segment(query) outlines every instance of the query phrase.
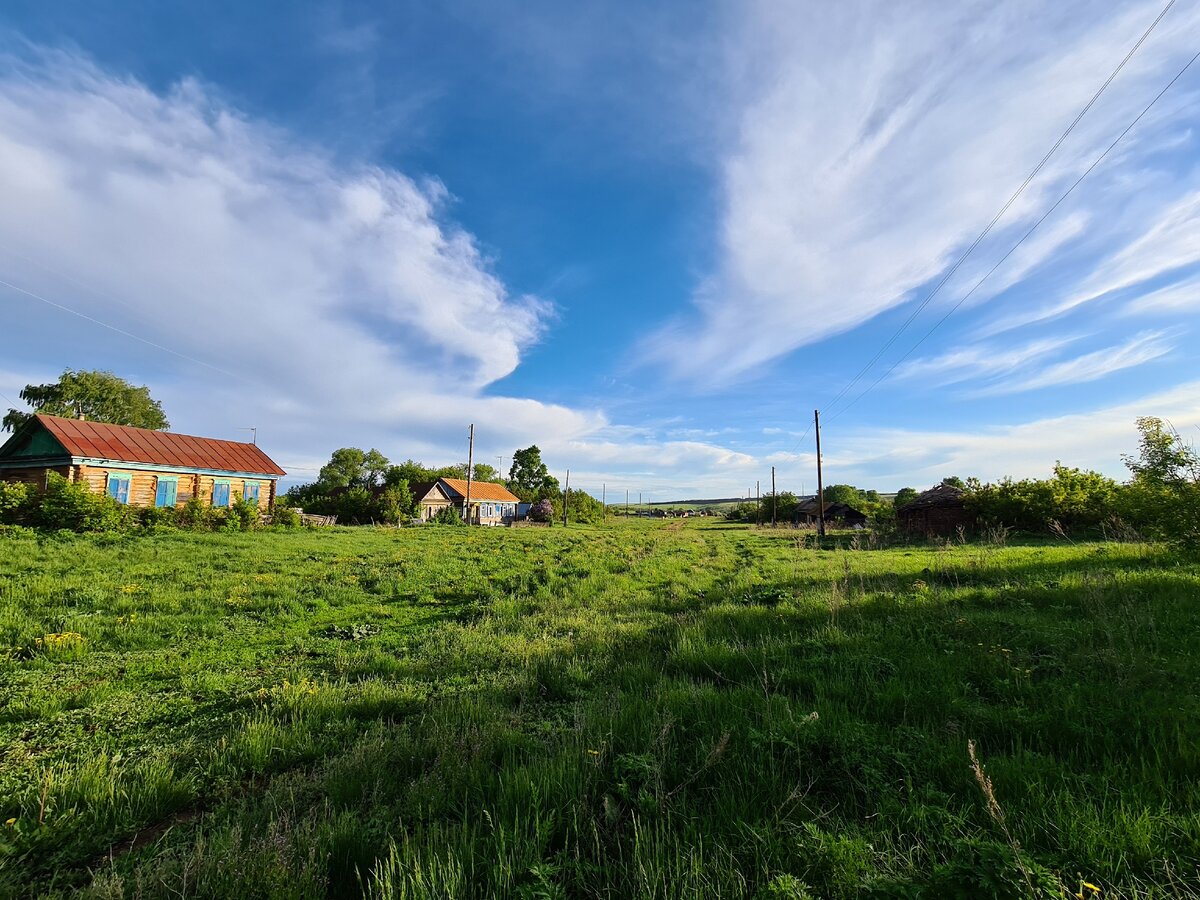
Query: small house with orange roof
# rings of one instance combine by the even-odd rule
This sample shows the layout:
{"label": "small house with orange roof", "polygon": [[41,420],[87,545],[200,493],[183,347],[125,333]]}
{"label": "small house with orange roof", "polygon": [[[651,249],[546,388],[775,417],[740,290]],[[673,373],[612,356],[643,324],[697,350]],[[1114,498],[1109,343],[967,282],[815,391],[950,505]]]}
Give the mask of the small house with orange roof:
{"label": "small house with orange roof", "polygon": [[239,497],[255,504],[262,510],[269,511],[275,498],[278,479],[286,473],[255,444],[191,436],[178,433],[35,414],[0,447],[0,480],[46,486],[51,471],[129,505],[166,507],[181,506],[195,497],[206,506],[227,507]]}
{"label": "small house with orange roof", "polygon": [[[469,488],[471,513],[470,518],[471,524],[498,526],[511,524],[516,515],[519,499],[500,484],[492,482],[472,481]],[[441,509],[448,507],[455,508],[461,517],[466,518],[464,510],[467,501],[468,483],[465,479],[441,478],[436,481],[410,484],[410,489],[422,520],[428,521],[435,517]]]}

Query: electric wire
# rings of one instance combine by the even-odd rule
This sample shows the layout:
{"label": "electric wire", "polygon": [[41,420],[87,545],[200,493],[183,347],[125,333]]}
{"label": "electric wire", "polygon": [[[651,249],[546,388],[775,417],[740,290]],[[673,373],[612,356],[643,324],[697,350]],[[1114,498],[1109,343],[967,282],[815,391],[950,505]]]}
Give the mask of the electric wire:
{"label": "electric wire", "polygon": [[0,279],[0,286],[4,286],[47,304],[52,307],[71,314],[126,337],[177,357],[207,368],[239,381],[246,382],[245,378],[204,361],[190,356],[110,324],[87,314],[71,308],[4,280]]}
{"label": "electric wire", "polygon": [[827,406],[832,408],[861,380],[935,298],[967,259],[990,233],[998,222],[1024,192],[1106,90],[1178,0],[1169,0],[1134,45],[1101,85],[1003,206],[968,247],[944,274],[932,290],[909,315],[900,326],[847,384],[839,392]]}
{"label": "electric wire", "polygon": [[911,347],[901,356],[876,380],[847,404],[831,416],[829,421],[834,421],[884,380],[919,347],[956,311],[972,296],[975,292],[1037,229],[1074,191],[1158,102],[1200,57],[1198,51],[1170,81],[1055,202],[961,299],[953,306]]}

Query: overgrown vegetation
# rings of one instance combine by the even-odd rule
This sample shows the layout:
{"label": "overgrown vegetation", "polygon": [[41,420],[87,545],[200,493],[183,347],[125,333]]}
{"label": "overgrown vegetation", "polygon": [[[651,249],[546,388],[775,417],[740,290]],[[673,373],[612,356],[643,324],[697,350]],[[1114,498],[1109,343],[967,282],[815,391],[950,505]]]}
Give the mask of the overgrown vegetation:
{"label": "overgrown vegetation", "polygon": [[1200,622],[1200,565],[1166,546],[1115,542],[921,545],[871,551],[849,534],[803,548],[790,531],[763,532],[724,522],[628,521],[600,529],[329,529],[244,535],[165,531],[132,541],[120,534],[0,533],[0,895],[115,897],[1095,897],[1194,897],[1200,854],[1200,660],[1193,647]]}
{"label": "overgrown vegetation", "polygon": [[[196,530],[250,530],[262,524],[259,507],[235,495],[228,508],[211,508],[195,498],[180,507],[136,507],[122,504],[107,495],[90,492],[86,484],[72,482],[57,473],[49,473],[44,491],[23,483],[0,482],[0,526],[21,526],[51,531],[64,530],[79,532],[132,532],[174,527]],[[275,517],[275,525],[284,527],[298,525],[298,518],[290,511]]]}

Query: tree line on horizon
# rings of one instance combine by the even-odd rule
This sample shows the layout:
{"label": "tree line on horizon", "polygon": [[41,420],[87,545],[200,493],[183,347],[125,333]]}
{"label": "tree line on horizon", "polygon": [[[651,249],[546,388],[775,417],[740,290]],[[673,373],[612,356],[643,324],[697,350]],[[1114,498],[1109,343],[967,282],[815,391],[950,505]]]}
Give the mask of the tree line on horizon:
{"label": "tree line on horizon", "polygon": [[[976,478],[946,477],[942,483],[963,489],[965,503],[981,525],[1037,532],[1130,528],[1152,538],[1182,542],[1200,548],[1200,455],[1162,419],[1149,416],[1136,419],[1140,446],[1137,456],[1122,457],[1132,476],[1124,484],[1102,474],[1056,463],[1049,479],[1005,479],[986,483]],[[348,447],[335,450],[314,482],[294,487],[284,495],[285,503],[352,523],[399,523],[418,513],[410,484],[467,476],[466,462],[432,468],[411,459],[393,465],[379,450]],[[161,405],[145,386],[136,386],[108,371],[66,369],[56,382],[26,385],[19,395],[34,412],[9,409],[2,422],[4,430],[16,431],[35,413],[88,418],[94,421],[160,430],[171,427]],[[535,445],[515,451],[507,478],[486,462],[472,466],[472,480],[503,484],[518,498],[557,520],[562,517],[564,494]],[[825,486],[822,496],[827,504],[844,503],[883,525],[894,522],[898,510],[918,496],[917,490],[905,486],[890,501],[875,491],[845,484]],[[744,501],[728,513],[729,518],[752,521],[774,509],[776,521],[793,522],[803,498],[787,491],[764,495],[760,504]],[[602,504],[588,493],[576,490],[567,495],[569,518],[577,522],[597,522],[605,516]]]}

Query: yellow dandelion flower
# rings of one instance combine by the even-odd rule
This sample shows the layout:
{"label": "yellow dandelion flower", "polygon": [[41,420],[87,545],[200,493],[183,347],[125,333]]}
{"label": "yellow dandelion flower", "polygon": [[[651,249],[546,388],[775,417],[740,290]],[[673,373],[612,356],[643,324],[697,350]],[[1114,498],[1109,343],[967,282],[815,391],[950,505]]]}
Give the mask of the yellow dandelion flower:
{"label": "yellow dandelion flower", "polygon": [[14,818],[10,818],[6,820],[5,825],[8,826],[12,826],[16,824],[17,820],[14,816]]}
{"label": "yellow dandelion flower", "polygon": [[1099,893],[1101,889],[1097,886],[1085,881],[1081,884],[1088,889],[1096,893]]}

